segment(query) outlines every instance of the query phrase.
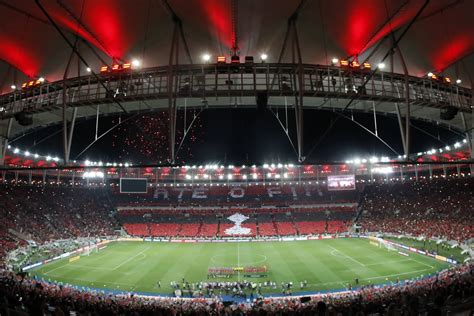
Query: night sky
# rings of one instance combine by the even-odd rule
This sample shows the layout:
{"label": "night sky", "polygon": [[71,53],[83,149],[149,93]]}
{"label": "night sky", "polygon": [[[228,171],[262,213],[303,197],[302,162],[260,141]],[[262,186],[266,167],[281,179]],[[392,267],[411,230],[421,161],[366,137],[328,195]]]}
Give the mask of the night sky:
{"label": "night sky", "polygon": [[[277,162],[297,162],[297,156],[282,128],[270,110],[259,112],[255,109],[207,109],[201,113],[188,134],[178,154],[177,162],[184,164],[204,164],[208,163],[239,164],[259,164]],[[94,140],[95,130],[95,119],[77,121],[71,155],[71,160],[87,160],[110,162],[130,162],[136,164],[151,164],[165,162],[168,154],[168,116],[166,112],[152,112],[138,115],[124,123],[98,141],[79,157],[78,154]],[[358,157],[383,156],[394,157],[403,153],[396,117],[381,115],[377,116],[378,132],[379,136],[390,144],[398,153],[394,153],[376,138],[349,120],[340,117],[328,134],[315,146],[337,115],[329,111],[313,110],[306,110],[304,121],[304,153],[307,157],[306,162],[323,161],[342,161]],[[412,152],[424,151],[460,141],[464,137],[455,132],[420,121],[412,121],[413,126],[425,130],[424,132],[412,127]],[[11,144],[34,153],[62,156],[62,148],[60,126],[52,126],[29,134]],[[127,116],[123,116],[101,117],[99,127],[99,135]],[[354,119],[373,131],[374,123],[372,113],[354,113]],[[296,135],[294,127],[294,114],[289,117],[290,135],[296,148]],[[179,112],[177,142],[181,141],[183,126],[183,112]],[[188,112],[188,120],[192,113]],[[434,136],[428,136],[426,132]],[[351,116],[350,112],[345,114]]]}

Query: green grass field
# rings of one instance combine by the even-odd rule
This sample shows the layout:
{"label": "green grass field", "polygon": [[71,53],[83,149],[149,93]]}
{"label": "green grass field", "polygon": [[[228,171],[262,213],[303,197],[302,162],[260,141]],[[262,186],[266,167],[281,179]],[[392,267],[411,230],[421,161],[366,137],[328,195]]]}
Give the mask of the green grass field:
{"label": "green grass field", "polygon": [[[189,282],[207,281],[207,267],[268,266],[269,272],[265,279],[253,278],[253,282],[275,281],[279,283],[292,281],[295,285],[293,293],[299,292],[299,282],[307,279],[308,285],[303,291],[318,291],[345,288],[349,283],[354,284],[354,279],[359,278],[361,284],[379,284],[389,281],[404,280],[427,275],[447,267],[447,264],[425,256],[410,253],[408,258],[395,252],[372,245],[367,239],[334,239],[310,241],[219,243],[170,243],[148,242],[115,242],[108,244],[107,248],[71,262],[67,259],[57,261],[30,271],[31,274],[48,280],[89,287],[126,291],[171,294],[170,281],[181,282],[182,278]],[[280,293],[279,289],[263,288],[264,293]],[[229,280],[243,279],[240,274]],[[157,287],[157,280],[161,280],[161,288]],[[211,279],[228,281],[229,279]]]}

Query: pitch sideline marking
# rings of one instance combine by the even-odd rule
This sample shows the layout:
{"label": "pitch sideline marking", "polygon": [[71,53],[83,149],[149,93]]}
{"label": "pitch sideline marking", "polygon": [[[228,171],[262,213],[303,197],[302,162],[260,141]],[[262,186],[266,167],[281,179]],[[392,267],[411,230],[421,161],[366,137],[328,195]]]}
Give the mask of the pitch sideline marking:
{"label": "pitch sideline marking", "polygon": [[48,274],[54,271],[58,270],[65,267],[70,263],[68,262],[64,263],[66,264],[60,265],[60,266],[50,270],[48,272],[42,273],[45,275],[50,275]]}
{"label": "pitch sideline marking", "polygon": [[148,247],[146,248],[135,255],[124,261],[115,267],[111,269],[115,271],[116,270],[125,264],[129,262],[145,252],[146,251],[150,249],[150,247]]}
{"label": "pitch sideline marking", "polygon": [[[330,247],[334,251],[338,252],[344,256],[346,258],[351,260],[364,267],[368,267],[366,265],[355,259],[350,256],[349,256],[335,248],[329,245],[327,246]],[[335,256],[332,252],[330,253],[334,256]]]}
{"label": "pitch sideline marking", "polygon": [[[386,275],[374,277],[364,278],[358,280],[369,280],[385,278],[390,277],[399,276],[408,274],[412,274],[414,273],[428,271],[432,269],[422,269],[420,270],[416,270],[408,272],[401,273],[395,274]],[[311,285],[315,286],[318,285],[337,284],[343,282],[351,282],[354,280],[341,280],[343,281],[339,281],[320,283],[313,283],[309,285]]]}
{"label": "pitch sideline marking", "polygon": [[[98,283],[98,284],[103,283],[115,285],[121,285],[133,287],[136,287],[136,284],[124,283],[117,282],[101,281],[95,281],[82,278],[72,277],[67,277],[57,276],[57,278],[60,278],[66,280],[74,280],[86,282],[91,283],[91,284]],[[73,284],[73,285],[78,286],[83,286],[81,285],[77,285]],[[53,275],[52,277],[54,278],[55,276]],[[61,281],[57,281],[55,282],[59,282]],[[87,287],[89,286],[84,286]]]}
{"label": "pitch sideline marking", "polygon": [[417,260],[413,258],[410,258],[410,260],[414,261],[420,264],[431,268],[431,269],[435,269],[435,267],[430,265]]}
{"label": "pitch sideline marking", "polygon": [[413,259],[403,259],[405,260],[391,261],[383,261],[375,263],[365,265],[367,266],[367,267],[379,265],[386,264],[400,263],[413,261],[411,260]]}

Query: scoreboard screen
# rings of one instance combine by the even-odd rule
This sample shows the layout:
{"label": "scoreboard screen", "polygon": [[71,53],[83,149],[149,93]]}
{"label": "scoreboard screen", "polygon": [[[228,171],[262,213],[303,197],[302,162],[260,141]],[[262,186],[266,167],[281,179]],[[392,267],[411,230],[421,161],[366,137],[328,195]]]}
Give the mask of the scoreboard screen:
{"label": "scoreboard screen", "polygon": [[329,191],[350,190],[355,190],[355,175],[339,175],[335,176],[328,176],[328,183],[327,181]]}
{"label": "scoreboard screen", "polygon": [[120,193],[147,193],[148,184],[146,178],[120,178]]}

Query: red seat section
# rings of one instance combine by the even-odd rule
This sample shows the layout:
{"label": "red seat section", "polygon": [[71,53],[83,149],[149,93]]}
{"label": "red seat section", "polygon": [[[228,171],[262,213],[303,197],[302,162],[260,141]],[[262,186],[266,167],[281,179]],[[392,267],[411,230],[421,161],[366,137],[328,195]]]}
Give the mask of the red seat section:
{"label": "red seat section", "polygon": [[150,231],[148,225],[149,224],[133,224],[127,223],[123,225],[128,234],[135,236],[148,236],[150,235]]}
{"label": "red seat section", "polygon": [[157,237],[169,237],[178,236],[178,235],[180,231],[180,224],[172,223],[163,223],[157,224],[154,223],[150,224],[150,236]]}
{"label": "red seat section", "polygon": [[217,236],[218,232],[218,224],[203,224],[201,228],[201,230],[199,234],[200,237],[213,237]]}

